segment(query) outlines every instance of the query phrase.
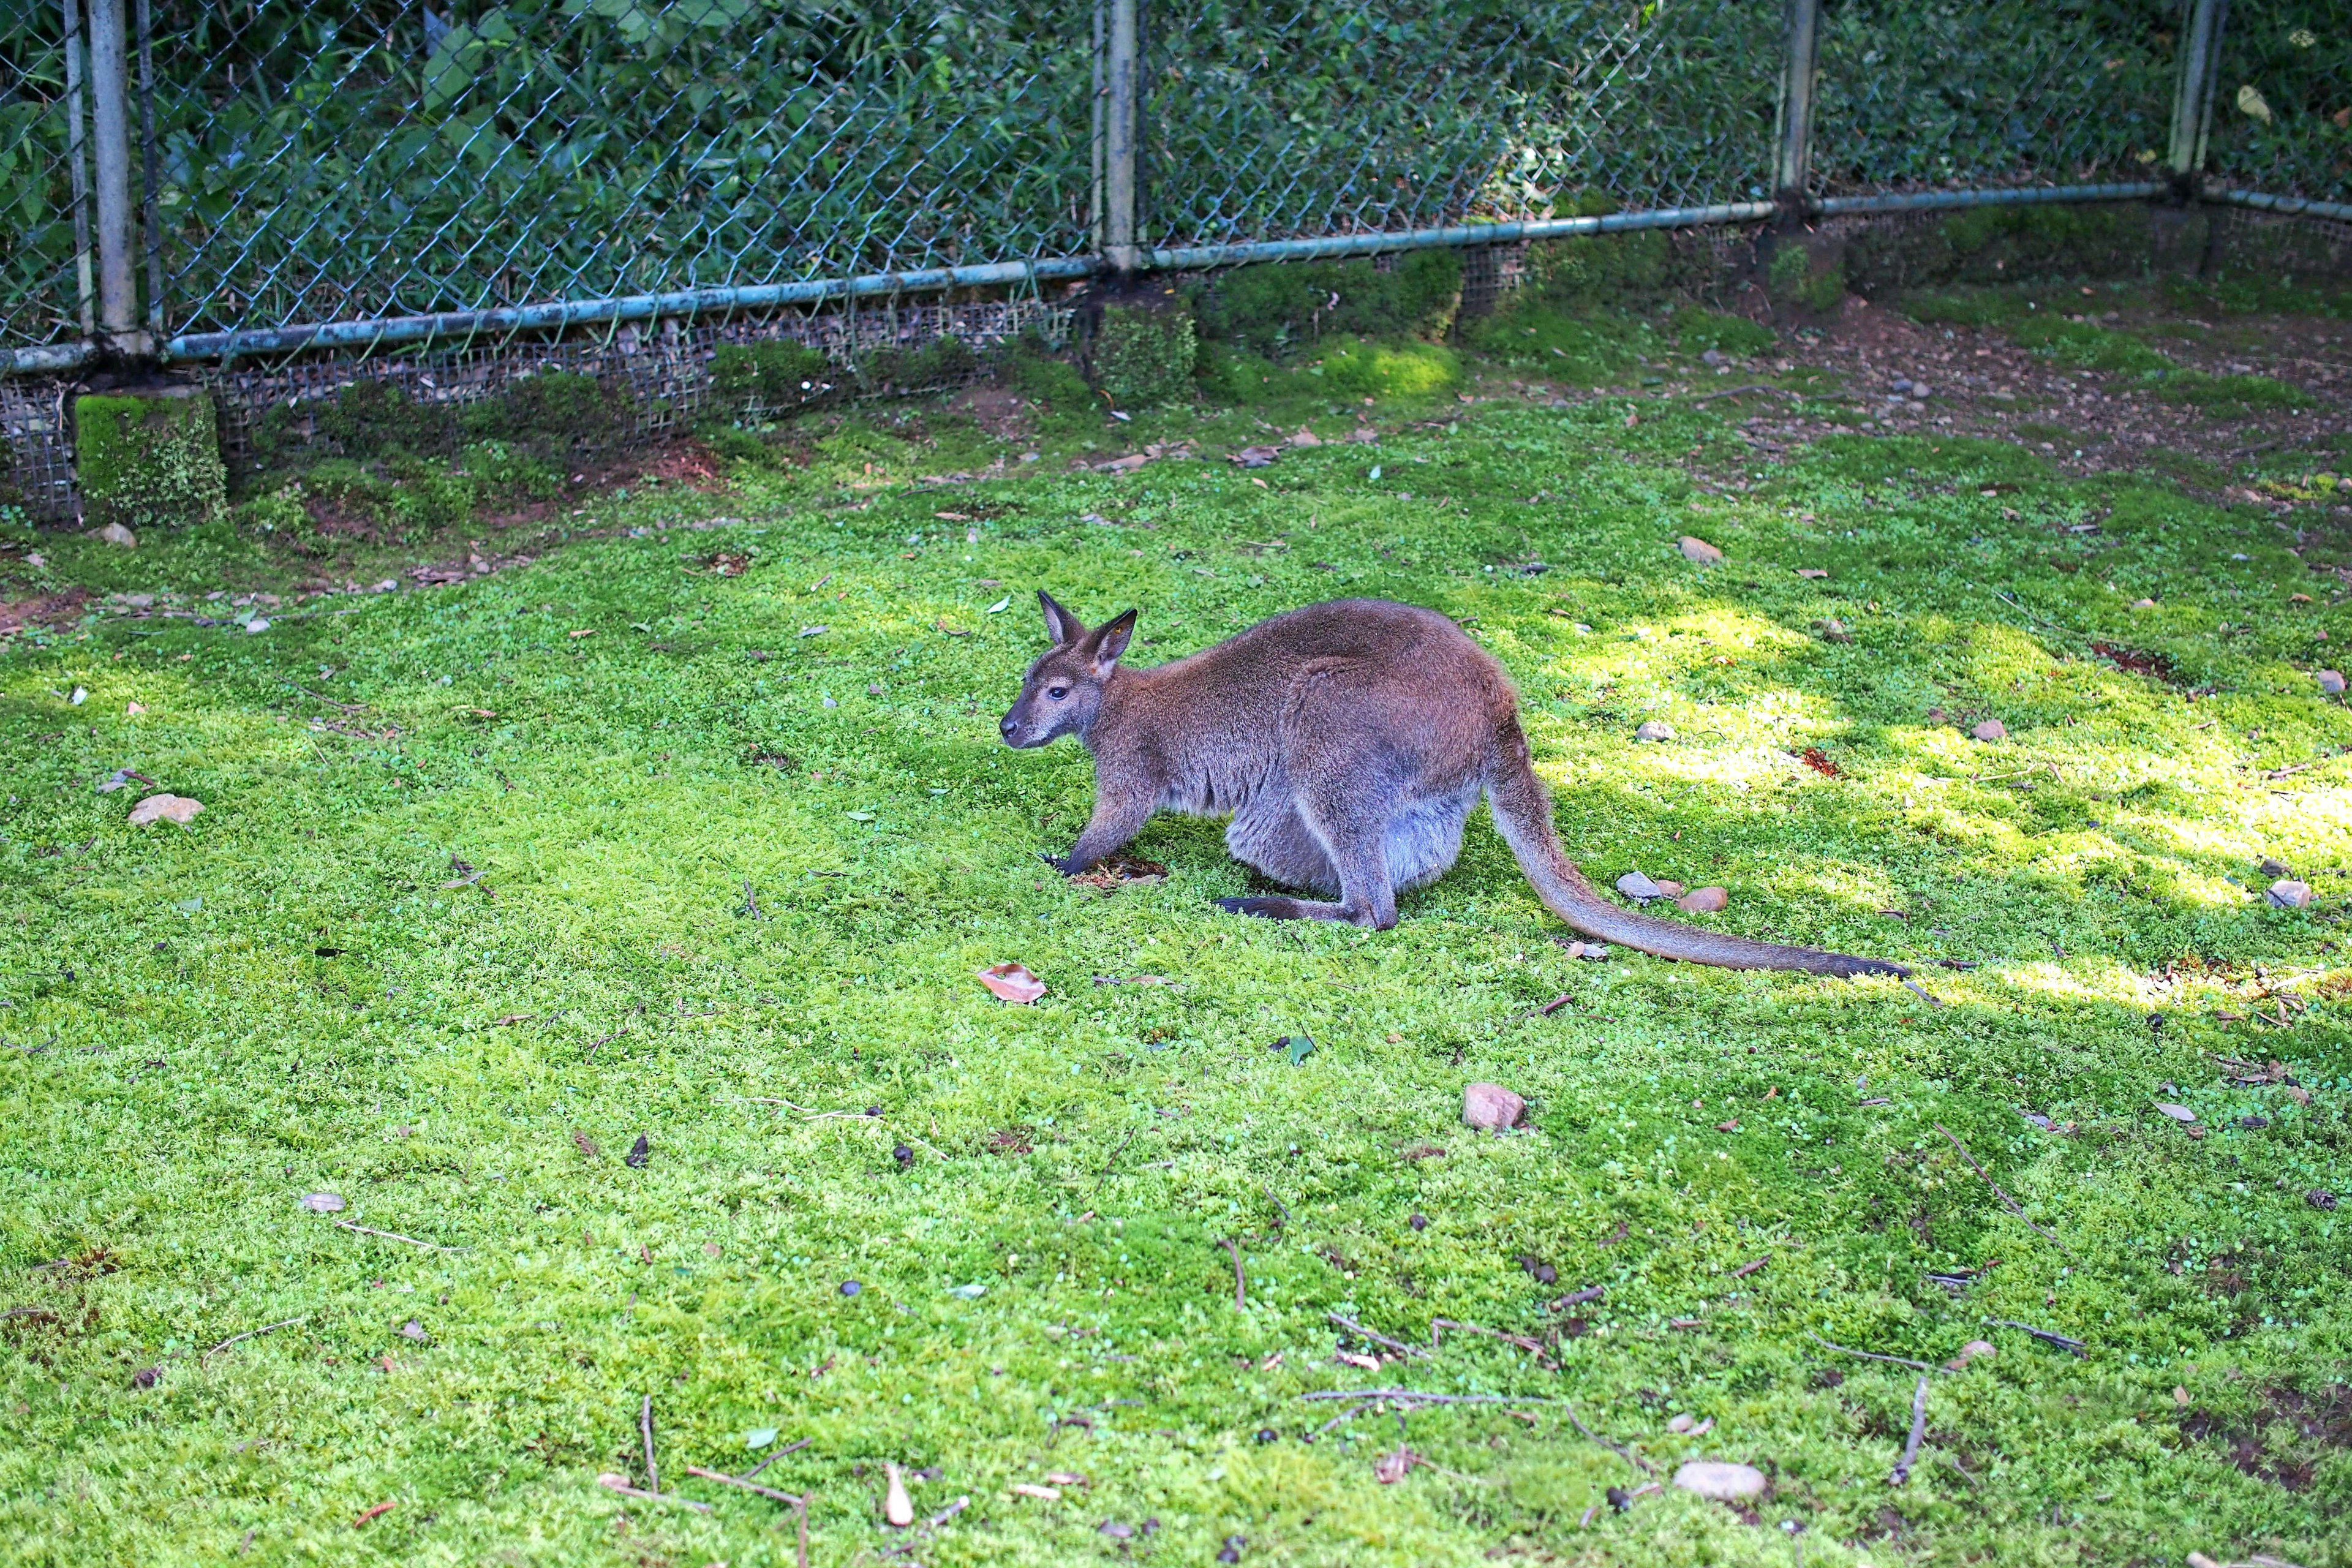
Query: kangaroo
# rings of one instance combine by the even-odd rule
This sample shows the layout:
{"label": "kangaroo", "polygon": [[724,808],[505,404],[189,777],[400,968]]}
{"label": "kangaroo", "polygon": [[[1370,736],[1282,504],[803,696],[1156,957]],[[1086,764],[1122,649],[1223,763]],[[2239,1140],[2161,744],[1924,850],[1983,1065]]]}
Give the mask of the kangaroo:
{"label": "kangaroo", "polygon": [[1466,819],[1484,794],[1500,834],[1544,905],[1578,932],[1664,957],[1734,968],[1789,970],[1839,976],[1911,973],[1898,963],[1717,933],[1627,910],[1598,895],[1558,843],[1548,792],[1532,769],[1513,686],[1502,666],[1442,614],[1396,603],[1361,598],[1317,604],[1271,617],[1206,650],[1145,670],[1122,666],[1138,617],[1132,609],[1093,629],[1043,591],[1038,594],[1052,647],[1034,662],[999,730],[1008,746],[1028,750],[1074,733],[1095,757],[1097,790],[1090,818],[1067,856],[1044,858],[1065,876],[1084,872],[1131,841],[1157,811],[1231,817],[1225,839],[1233,855],[1280,885],[1322,893],[1322,901],[1282,895],[1219,899],[1225,910],[1265,918],[1327,920],[1386,931],[1397,923],[1396,896],[1435,880],[1456,862]]}

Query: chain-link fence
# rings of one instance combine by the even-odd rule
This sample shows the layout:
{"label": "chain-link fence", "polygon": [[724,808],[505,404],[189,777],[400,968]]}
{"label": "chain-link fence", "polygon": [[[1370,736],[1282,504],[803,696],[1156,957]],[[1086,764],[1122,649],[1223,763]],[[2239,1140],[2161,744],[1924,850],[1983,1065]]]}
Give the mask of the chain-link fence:
{"label": "chain-link fence", "polygon": [[[100,344],[217,363],[315,349],[453,351],[593,329],[603,339],[731,322],[823,339],[836,329],[779,325],[781,312],[979,285],[1018,299],[1123,262],[1191,265],[1636,226],[1693,226],[2018,198],[2211,197],[2352,220],[2352,0],[951,0],[918,11],[866,0],[25,0],[0,12],[0,374],[68,371]],[[128,149],[93,138],[107,79],[127,83]],[[6,407],[48,409],[54,400],[19,376]],[[110,170],[127,233],[100,223]],[[50,412],[5,421],[20,448],[32,421],[62,429]],[[107,79],[100,43],[111,37],[130,63]]]}

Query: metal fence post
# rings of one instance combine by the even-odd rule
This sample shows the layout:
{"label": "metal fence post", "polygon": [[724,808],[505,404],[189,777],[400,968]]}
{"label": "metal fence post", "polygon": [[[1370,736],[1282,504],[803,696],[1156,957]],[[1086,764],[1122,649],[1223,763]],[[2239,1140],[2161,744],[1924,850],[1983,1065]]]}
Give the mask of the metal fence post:
{"label": "metal fence post", "polygon": [[1780,223],[1784,228],[1801,222],[1806,212],[1817,79],[1820,0],[1786,0],[1786,52],[1779,100],[1774,198],[1780,209]]}
{"label": "metal fence post", "polygon": [[126,8],[122,0],[91,0],[89,5],[92,147],[99,272],[99,314],[101,337],[117,353],[142,356],[148,350],[147,334],[139,327],[135,255],[132,237],[131,143]]}
{"label": "metal fence post", "polygon": [[89,232],[89,198],[85,132],[84,79],[85,47],[78,0],[64,0],[68,154],[78,280],[79,316],[82,337],[87,342],[96,338],[95,293]]}
{"label": "metal fence post", "polygon": [[1112,269],[1122,277],[1133,273],[1139,258],[1137,240],[1139,97],[1139,0],[1108,0],[1108,24],[1104,73],[1103,189],[1102,255]]}
{"label": "metal fence post", "polygon": [[2184,0],[2184,18],[2170,132],[2168,166],[2175,200],[2184,202],[2195,199],[2198,180],[2204,165],[2213,97],[2217,84],[2220,47],[2226,16],[2227,0]]}

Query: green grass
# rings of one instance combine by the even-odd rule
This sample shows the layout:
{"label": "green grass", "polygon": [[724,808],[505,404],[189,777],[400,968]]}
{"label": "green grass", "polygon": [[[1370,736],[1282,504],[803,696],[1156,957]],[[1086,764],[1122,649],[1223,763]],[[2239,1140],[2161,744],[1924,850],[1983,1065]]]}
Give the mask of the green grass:
{"label": "green grass", "polygon": [[[811,1496],[814,1562],[878,1562],[883,1464],[913,1469],[919,1517],[972,1501],[909,1555],[922,1563],[1208,1563],[1231,1536],[1244,1564],[2150,1563],[2270,1551],[2306,1565],[2350,1562],[2346,1222],[2305,1194],[2352,1187],[2342,921],[2352,848],[2345,719],[2308,676],[2352,631],[2270,520],[2193,503],[2158,478],[2068,479],[2011,446],[1845,437],[1747,468],[1720,414],[1660,405],[1384,404],[1382,443],[1293,451],[1255,474],[1215,461],[1072,475],[1065,458],[1193,435],[1208,456],[1307,418],[1332,440],[1366,411],[1287,373],[1279,407],[1067,426],[1045,462],[965,485],[917,484],[1009,453],[934,411],[809,424],[723,497],[657,489],[593,504],[596,536],[464,586],[287,603],[268,632],[109,616],[0,653],[0,1095],[1,1306],[0,1554],[12,1563],[790,1563],[789,1510],[686,1474],[750,1466],[749,1432],[811,1441],[759,1479]],[[1170,658],[1315,598],[1381,594],[1455,615],[1514,671],[1570,851],[1601,880],[1628,869],[1731,889],[1724,928],[1912,961],[1941,1007],[1897,987],[1570,956],[1482,816],[1459,867],[1381,933],[1239,921],[1210,904],[1248,886],[1211,824],[1161,820],[1136,846],[1170,875],[1108,896],[1050,876],[1091,798],[1082,752],[1008,752],[992,728],[1039,642],[1034,588],[1097,616],[1140,605],[1138,662]],[[218,529],[125,555],[65,538],[18,587],[278,588],[316,564]],[[1662,1472],[1699,1455],[1757,1463],[1774,1479],[1755,1522],[1671,1489],[1608,1506],[1649,1478],[1572,1425],[1574,1415]],[[1468,1333],[1378,1372],[1334,1364],[1334,1310],[1415,1345],[1441,1318],[1533,1338],[1540,1353]],[[1915,1374],[1825,1350],[1817,1340],[1939,1365],[1981,1336],[1999,1354],[1934,1378],[1916,1476],[1893,1489]],[[713,1505],[709,1515],[600,1490],[599,1471],[643,1473],[636,1418],[652,1396],[665,1486]],[[1512,1400],[1356,1416],[1306,1394],[1387,1384]],[[1457,1124],[1464,1084],[1485,1078],[1530,1099],[1531,1130],[1479,1139]],[[192,826],[128,827],[120,767],[205,804]],[[973,971],[1015,959],[1051,987],[1033,1008],[993,1001]],[[2319,888],[2312,910],[2263,908],[2266,855]],[[313,1190],[346,1198],[341,1219],[455,1250],[421,1250],[298,1208]],[[2284,1062],[2295,1084],[2233,1084],[2215,1057]],[[1372,1461],[1402,1440],[1436,1466],[1381,1486]],[[2162,656],[2170,682],[2116,668],[2095,643]],[[1988,1320],[2022,1321],[2086,1342],[2079,1361]],[[1055,1502],[1007,1493],[1057,1469],[1089,1478]],[[1687,531],[1727,552],[1704,572],[1673,552]],[[2064,1249],[2011,1214],[1940,1126]],[[2194,1107],[2201,1141],[2153,1108]]]}

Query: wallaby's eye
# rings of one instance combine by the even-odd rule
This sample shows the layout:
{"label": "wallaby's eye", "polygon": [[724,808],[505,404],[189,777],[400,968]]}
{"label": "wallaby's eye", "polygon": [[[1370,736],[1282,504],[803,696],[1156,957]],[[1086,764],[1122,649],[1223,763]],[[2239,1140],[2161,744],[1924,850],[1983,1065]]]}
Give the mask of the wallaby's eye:
{"label": "wallaby's eye", "polygon": [[1068,696],[1068,688],[1061,686],[1055,686],[1048,689],[1047,696],[1054,700],[1063,700]]}

